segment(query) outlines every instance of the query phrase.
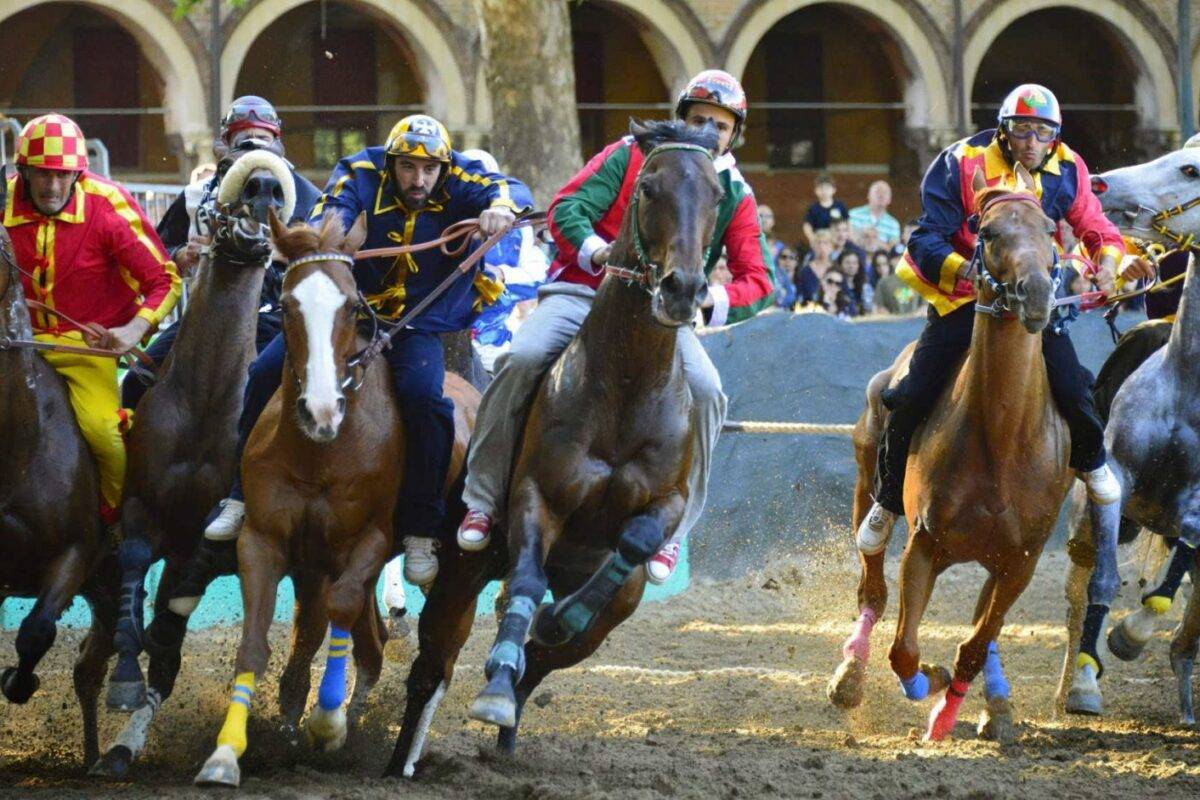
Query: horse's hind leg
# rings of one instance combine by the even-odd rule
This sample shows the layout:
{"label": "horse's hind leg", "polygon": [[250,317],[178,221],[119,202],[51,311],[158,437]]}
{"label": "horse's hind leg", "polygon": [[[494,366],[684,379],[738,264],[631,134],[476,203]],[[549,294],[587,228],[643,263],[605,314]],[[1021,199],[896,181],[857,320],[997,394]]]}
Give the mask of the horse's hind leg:
{"label": "horse's hind leg", "polygon": [[80,648],[80,654],[74,666],[73,675],[74,688],[82,710],[84,744],[84,766],[91,765],[99,756],[97,707],[108,661],[115,651],[113,639],[117,616],[117,598],[105,587],[85,591],[92,617],[90,629]]}
{"label": "horse's hind leg", "polygon": [[6,668],[0,676],[0,689],[10,702],[20,704],[26,703],[37,689],[40,682],[34,670],[56,639],[58,619],[77,594],[87,575],[89,561],[82,546],[76,545],[69,548],[47,570],[43,591],[19,627],[15,642],[18,659],[18,666]]}
{"label": "horse's hind leg", "polygon": [[[1132,661],[1140,656],[1144,648],[1158,628],[1164,616],[1169,610],[1185,574],[1196,565],[1197,549],[1181,539],[1177,539],[1165,573],[1159,584],[1142,598],[1140,608],[1126,617],[1110,630],[1108,637],[1109,650],[1116,657],[1125,661]],[[1143,531],[1142,536],[1157,536]]]}
{"label": "horse's hind leg", "polygon": [[[1004,674],[997,641],[993,640],[988,643],[987,653],[983,668],[985,679],[985,707],[981,714],[977,730],[980,738],[1006,742],[1013,738],[1013,725],[1010,701],[1010,687]],[[978,624],[986,611],[995,586],[996,578],[990,574],[980,593],[972,622]]]}
{"label": "horse's hind leg", "polygon": [[589,628],[564,645],[551,647],[532,640],[526,647],[527,669],[516,689],[517,706],[516,723],[510,727],[503,727],[499,730],[497,745],[501,751],[512,755],[515,751],[520,722],[525,702],[550,672],[571,667],[594,653],[616,627],[634,613],[640,603],[645,587],[644,572],[636,571],[620,589],[614,599],[607,605]]}
{"label": "horse's hind leg", "polygon": [[894,642],[889,652],[889,660],[893,670],[900,680],[903,692],[908,699],[916,701],[925,699],[931,691],[936,692],[945,681],[942,670],[921,665],[919,659],[918,629],[929,600],[936,577],[943,567],[935,558],[933,538],[926,532],[919,529],[910,539],[901,562],[899,581],[900,593],[899,618]]}
{"label": "horse's hind leg", "polygon": [[311,686],[311,664],[324,639],[328,624],[326,606],[327,578],[312,571],[302,570],[292,575],[296,596],[294,609],[292,639],[290,654],[279,680],[279,704],[282,717],[292,728],[297,728],[304,712]]}
{"label": "horse's hind leg", "polygon": [[1095,559],[1095,548],[1092,540],[1090,516],[1087,512],[1086,488],[1078,481],[1070,496],[1068,510],[1069,539],[1067,543],[1068,566],[1064,589],[1067,611],[1066,625],[1067,639],[1055,702],[1055,714],[1065,713],[1067,700],[1074,676],[1076,659],[1081,640],[1087,597],[1087,589]]}
{"label": "horse's hind leg", "polygon": [[486,553],[466,553],[459,551],[443,557],[439,575],[432,588],[418,622],[419,651],[408,676],[406,705],[401,730],[384,776],[412,777],[423,752],[429,728],[435,712],[451,681],[459,652],[469,636],[474,619],[478,595],[490,576],[489,557]]}
{"label": "horse's hind leg", "polygon": [[1189,598],[1182,623],[1173,636],[1170,648],[1170,656],[1171,666],[1177,682],[1181,724],[1190,726],[1195,725],[1195,717],[1193,705],[1192,678],[1200,637],[1200,593],[1196,589],[1200,575],[1194,567],[1192,573],[1193,590]]}

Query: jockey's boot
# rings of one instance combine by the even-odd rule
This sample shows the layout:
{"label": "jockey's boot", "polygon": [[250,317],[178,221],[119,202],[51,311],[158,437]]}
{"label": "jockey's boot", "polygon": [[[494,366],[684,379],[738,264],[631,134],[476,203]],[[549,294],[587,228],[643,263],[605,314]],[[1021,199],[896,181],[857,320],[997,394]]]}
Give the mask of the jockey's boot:
{"label": "jockey's boot", "polygon": [[488,546],[493,521],[492,516],[482,511],[468,510],[457,532],[457,544],[463,551],[472,552],[482,551]]}
{"label": "jockey's boot", "polygon": [[219,502],[220,512],[206,527],[204,533],[205,538],[214,541],[226,541],[236,539],[245,519],[245,505],[243,501],[232,498],[227,498]]}
{"label": "jockey's boot", "polygon": [[424,590],[429,588],[438,573],[437,542],[433,537],[406,536],[403,540],[405,550],[404,575],[406,580]]}
{"label": "jockey's boot", "polygon": [[857,546],[862,553],[869,556],[877,555],[885,550],[899,515],[886,509],[875,501],[860,525],[856,535]]}
{"label": "jockey's boot", "polygon": [[1106,463],[1093,471],[1079,471],[1078,475],[1086,486],[1089,499],[1099,505],[1107,505],[1120,502],[1122,494],[1121,487],[1108,465]]}
{"label": "jockey's boot", "polygon": [[669,579],[675,570],[681,551],[681,542],[668,540],[646,564],[646,574],[649,581],[656,585],[661,585]]}

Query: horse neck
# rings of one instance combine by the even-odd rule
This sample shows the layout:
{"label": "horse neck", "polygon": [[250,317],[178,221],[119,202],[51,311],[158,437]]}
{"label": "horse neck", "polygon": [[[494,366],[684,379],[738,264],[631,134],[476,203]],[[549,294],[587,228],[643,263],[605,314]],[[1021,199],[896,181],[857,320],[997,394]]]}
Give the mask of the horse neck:
{"label": "horse neck", "polygon": [[1174,360],[1179,374],[1191,377],[1191,383],[1200,385],[1200,281],[1196,280],[1196,258],[1193,256],[1186,275],[1180,303],[1175,322],[1172,327],[1167,348],[1167,358]]}
{"label": "horse neck", "polygon": [[972,417],[974,426],[984,434],[997,461],[1001,461],[1029,444],[1029,438],[1023,434],[1029,426],[1040,420],[1047,407],[1048,383],[1046,379],[1041,336],[1028,333],[1017,319],[978,314],[974,325],[968,360],[961,381],[963,389],[962,403]]}
{"label": "horse neck", "polygon": [[636,385],[654,384],[670,373],[673,364],[677,338],[677,329],[658,324],[651,313],[651,296],[642,287],[609,277],[602,282],[580,334],[585,350],[590,353],[603,353],[603,357],[586,359],[588,374],[597,380],[599,385],[623,394]]}
{"label": "horse neck", "polygon": [[[6,434],[5,438],[9,446],[14,445],[13,438],[36,438],[38,427],[38,405],[36,376],[37,356],[33,350],[24,348],[0,350],[0,418],[5,421]],[[16,341],[29,341],[33,339],[32,323],[18,276],[11,270],[11,281],[7,292],[1,299],[0,336]]]}

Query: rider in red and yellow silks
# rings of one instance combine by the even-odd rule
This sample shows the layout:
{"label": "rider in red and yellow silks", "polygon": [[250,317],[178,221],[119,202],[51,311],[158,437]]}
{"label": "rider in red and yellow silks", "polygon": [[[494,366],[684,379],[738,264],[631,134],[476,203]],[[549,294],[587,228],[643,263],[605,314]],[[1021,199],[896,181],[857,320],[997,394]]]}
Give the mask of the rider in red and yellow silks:
{"label": "rider in red and yellow silks", "polygon": [[[28,274],[21,277],[26,297],[62,313],[62,317],[42,310],[31,313],[37,340],[78,346],[85,343],[84,334],[75,323],[103,325],[108,331],[95,345],[124,352],[132,348],[170,312],[179,297],[180,281],[153,228],[140,207],[122,187],[89,171],[85,140],[78,126],[66,116],[51,114],[29,121],[18,138],[18,174],[8,181],[3,223],[12,240],[18,265]],[[46,351],[43,357],[65,380],[78,424],[99,466],[103,515],[107,523],[116,523],[125,473],[125,449],[120,426],[126,419],[119,402],[116,362],[110,358]]]}

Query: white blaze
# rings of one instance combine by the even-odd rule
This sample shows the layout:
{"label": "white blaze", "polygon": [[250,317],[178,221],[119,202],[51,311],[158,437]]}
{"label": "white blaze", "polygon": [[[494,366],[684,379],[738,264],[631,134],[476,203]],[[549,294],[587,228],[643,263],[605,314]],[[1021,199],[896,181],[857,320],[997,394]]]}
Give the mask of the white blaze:
{"label": "white blaze", "polygon": [[305,370],[306,384],[303,397],[310,413],[319,427],[331,427],[336,431],[343,415],[337,405],[342,396],[335,363],[333,344],[333,331],[337,312],[345,304],[345,297],[331,278],[319,270],[307,276],[291,293],[297,301],[307,334],[308,358]]}

